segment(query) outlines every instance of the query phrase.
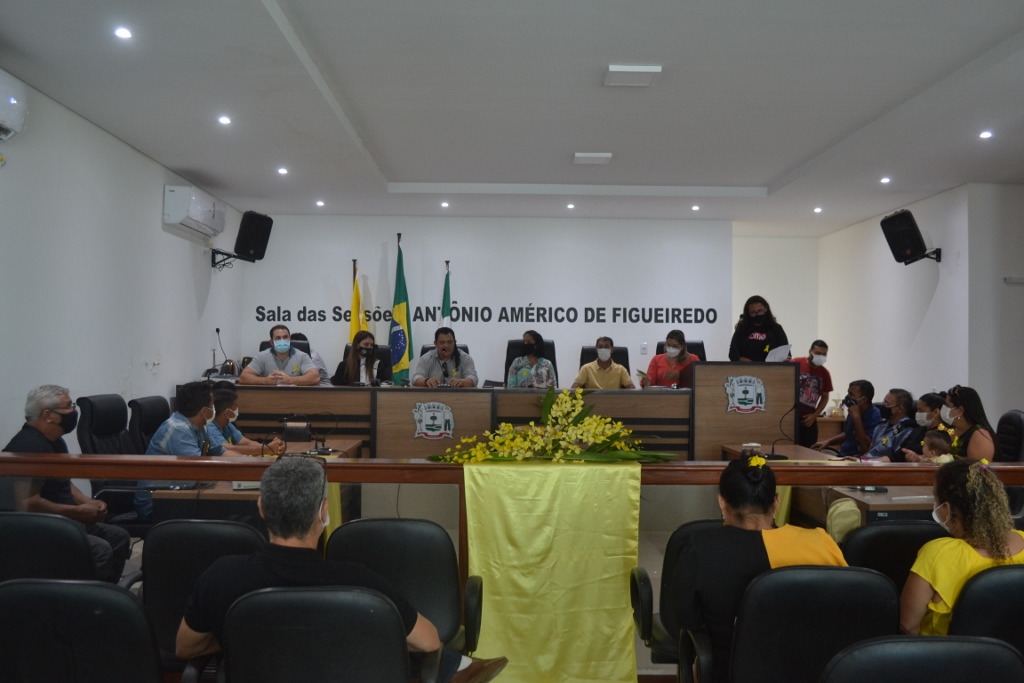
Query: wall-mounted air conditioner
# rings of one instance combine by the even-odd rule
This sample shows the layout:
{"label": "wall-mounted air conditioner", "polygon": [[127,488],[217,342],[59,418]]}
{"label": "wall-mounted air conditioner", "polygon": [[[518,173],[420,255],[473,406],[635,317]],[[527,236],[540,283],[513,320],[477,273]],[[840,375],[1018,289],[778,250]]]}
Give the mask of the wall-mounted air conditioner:
{"label": "wall-mounted air conditioner", "polygon": [[196,187],[164,185],[163,224],[182,228],[205,238],[212,238],[224,231],[226,205]]}
{"label": "wall-mounted air conditioner", "polygon": [[28,89],[25,84],[4,71],[0,69],[0,141],[7,140],[22,129],[25,117]]}

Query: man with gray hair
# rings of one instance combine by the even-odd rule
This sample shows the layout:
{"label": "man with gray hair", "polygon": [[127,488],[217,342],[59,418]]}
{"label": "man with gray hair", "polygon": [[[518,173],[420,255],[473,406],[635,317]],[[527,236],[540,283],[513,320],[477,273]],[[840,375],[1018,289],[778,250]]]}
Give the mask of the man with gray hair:
{"label": "man with gray hair", "polygon": [[[363,565],[326,560],[317,548],[319,538],[329,523],[326,464],[322,459],[305,456],[282,456],[265,471],[261,479],[258,507],[267,527],[270,542],[259,552],[246,556],[229,556],[218,559],[200,578],[188,603],[177,635],[176,654],[184,660],[220,651],[226,614],[230,606],[241,596],[261,588],[310,586],[354,586],[376,590],[391,600],[398,609],[406,628],[408,649],[412,652],[433,652],[442,646],[435,626],[415,610],[390,583]],[[486,660],[472,659],[446,649],[442,657],[442,670],[439,680],[454,683],[484,683],[493,679],[508,664],[505,657]]]}
{"label": "man with gray hair", "polygon": [[[67,479],[33,479],[25,505],[27,511],[55,514],[67,517],[81,527],[86,534],[98,578],[113,582],[118,581],[131,551],[130,535],[122,528],[101,523],[108,513],[104,502],[89,498]],[[26,423],[3,450],[10,452],[41,453],[69,453],[62,436],[76,429],[78,413],[67,388],[55,385],[43,385],[29,391],[25,409]]]}

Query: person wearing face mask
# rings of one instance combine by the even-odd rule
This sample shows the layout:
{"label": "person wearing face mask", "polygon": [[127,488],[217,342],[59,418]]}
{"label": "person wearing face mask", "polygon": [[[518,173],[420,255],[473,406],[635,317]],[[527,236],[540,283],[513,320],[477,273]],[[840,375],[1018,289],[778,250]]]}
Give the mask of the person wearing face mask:
{"label": "person wearing face mask", "polygon": [[[107,514],[107,503],[89,498],[67,478],[32,479],[25,505],[25,511],[60,515],[70,519],[85,532],[98,579],[117,583],[119,579],[131,551],[130,535],[122,528],[102,523]],[[3,450],[8,452],[39,453],[68,453],[68,448],[62,436],[73,431],[77,425],[78,413],[68,389],[57,385],[43,385],[29,391],[25,409],[26,423]]]}
{"label": "person wearing face mask", "polygon": [[755,295],[749,298],[744,305],[744,311],[735,327],[729,350],[729,361],[741,361],[764,362],[768,353],[771,349],[789,344],[788,338],[782,326],[777,323],[768,303],[763,297]]}
{"label": "person wearing face mask", "polygon": [[856,380],[848,386],[848,393],[843,403],[847,408],[848,413],[844,429],[841,433],[826,440],[816,442],[810,447],[816,450],[832,449],[839,444],[838,455],[843,457],[856,456],[869,450],[872,442],[872,436],[882,420],[880,410],[872,404],[874,393],[873,384],[866,380]]}
{"label": "person wearing face mask", "polygon": [[879,410],[882,420],[873,433],[871,447],[860,459],[864,461],[891,462],[905,462],[902,445],[912,433],[915,422],[910,416],[915,406],[911,393],[903,389],[893,388],[885,396]]}
{"label": "person wearing face mask", "polygon": [[635,387],[625,367],[613,361],[612,356],[614,344],[610,337],[604,336],[598,338],[596,342],[597,360],[585,364],[581,367],[577,377],[572,385],[572,390],[577,388],[613,390],[622,389],[634,389]]}
{"label": "person wearing face mask", "polygon": [[506,385],[509,388],[539,388],[544,389],[556,386],[556,377],[554,367],[550,360],[545,358],[545,345],[543,337],[537,332],[533,330],[527,330],[523,336],[523,342],[525,355],[513,360],[509,368]]}
{"label": "person wearing face mask", "polygon": [[684,333],[680,330],[672,330],[666,335],[665,348],[665,353],[655,355],[650,362],[646,377],[641,376],[640,383],[643,388],[654,386],[682,388],[692,388],[692,369],[688,370],[694,362],[698,362],[699,358],[695,355],[688,352]]}
{"label": "person wearing face mask", "polygon": [[[180,386],[176,396],[176,411],[156,430],[145,455],[204,456],[223,455],[224,446],[211,444],[207,427],[214,422],[216,416],[211,385],[205,382],[193,382]],[[153,510],[152,493],[148,491],[137,491],[134,497],[136,512],[141,519],[151,519]],[[138,481],[140,487],[162,487],[188,484],[191,482],[157,481]]]}
{"label": "person wearing face mask", "polygon": [[812,343],[807,357],[797,359],[799,370],[798,388],[800,425],[798,439],[799,445],[809,448],[818,441],[818,430],[817,419],[828,403],[830,393],[833,389],[830,373],[824,366],[827,360],[828,346],[823,340],[816,340]]}
{"label": "person wearing face mask", "polygon": [[245,385],[288,385],[315,386],[321,383],[320,372],[308,354],[292,347],[290,331],[285,325],[275,325],[270,332],[271,346],[257,354],[239,376],[239,383]]}
{"label": "person wearing face mask", "polygon": [[918,398],[914,417],[916,426],[904,442],[902,449],[906,462],[920,462],[924,447],[923,443],[925,436],[929,431],[946,427],[941,421],[940,411],[945,402],[945,398],[944,393],[926,393]]}
{"label": "person wearing face mask", "polygon": [[941,419],[953,428],[955,434],[952,449],[954,455],[972,460],[986,459],[992,461],[998,459],[993,430],[987,419],[979,394],[973,388],[956,385],[947,392],[945,404],[941,409]]}
{"label": "person wearing face mask", "polygon": [[1024,564],[1024,532],[1015,530],[1002,483],[989,468],[987,460],[973,461],[961,459],[943,465],[937,470],[934,487],[935,507],[932,514],[934,520],[948,531],[951,537],[932,540],[921,547],[903,590],[900,603],[900,631],[910,635],[947,635],[952,611],[964,584],[976,574],[994,566]]}
{"label": "person wearing face mask", "polygon": [[[184,660],[221,651],[226,613],[236,600],[247,593],[266,588],[305,587],[360,587],[380,592],[395,605],[405,627],[407,646],[410,653],[434,652],[442,647],[436,627],[413,607],[392,584],[363,565],[325,559],[317,544],[329,522],[326,463],[321,459],[299,456],[284,456],[273,463],[261,477],[258,510],[266,525],[270,541],[254,554],[220,557],[201,575],[187,604],[176,637],[176,654]],[[493,679],[509,663],[506,658],[472,659],[447,649],[442,652],[439,680],[446,683],[484,683]]]}
{"label": "person wearing face mask", "polygon": [[382,363],[377,354],[377,349],[374,336],[368,331],[362,329],[354,336],[349,353],[338,366],[335,375],[330,378],[330,383],[337,386],[354,385],[376,386],[383,381],[391,381],[392,377],[390,362]]}
{"label": "person wearing face mask", "polygon": [[239,414],[237,392],[233,389],[217,389],[213,395],[216,414],[214,421],[207,426],[207,430],[211,447],[220,446],[224,449],[224,455],[231,455],[236,454],[258,456],[270,454],[282,454],[285,449],[285,443],[276,437],[265,444],[244,437],[234,424]]}

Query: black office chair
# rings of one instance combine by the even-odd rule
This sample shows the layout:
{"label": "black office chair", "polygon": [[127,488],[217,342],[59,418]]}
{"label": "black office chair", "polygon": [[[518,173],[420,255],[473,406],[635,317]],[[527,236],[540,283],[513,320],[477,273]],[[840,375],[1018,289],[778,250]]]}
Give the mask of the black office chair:
{"label": "black office chair", "polygon": [[1006,642],[1019,650],[1024,650],[1024,620],[1021,616],[1024,605],[1024,565],[1003,565],[982,571],[967,581],[960,593],[953,608],[949,631],[949,635],[992,637]]}
{"label": "black office chair", "polygon": [[[390,346],[377,344],[376,347],[376,357],[379,361],[377,372],[375,379],[383,381],[392,381],[392,363]],[[345,364],[351,349],[351,343],[345,345],[342,359],[337,368],[336,372],[331,379],[332,384],[339,385],[344,384]]]}
{"label": "black office chair", "polygon": [[1,512],[0,520],[0,581],[24,578],[87,580],[96,580],[97,576],[86,535],[82,528],[61,515],[23,512]]}
{"label": "black office chair", "polygon": [[80,416],[77,428],[77,436],[82,452],[86,454],[115,454],[119,455],[132,454],[136,451],[128,431],[128,409],[123,397],[117,394],[104,394],[94,396],[80,397],[76,402],[80,410]]}
{"label": "black office chair", "polygon": [[[702,361],[706,361],[707,360],[704,342],[701,340],[695,340],[687,339],[686,345],[687,347],[687,352],[696,356]],[[660,354],[664,353],[665,345],[665,340],[658,342],[656,346],[656,354]]]}
{"label": "black office chair", "polygon": [[0,610],[4,625],[0,632],[0,679],[11,682],[82,683],[108,683],[112,681],[139,683],[161,683],[154,632],[138,599],[123,589],[105,582],[20,579],[0,584]]}
{"label": "black office chair", "polygon": [[1005,642],[989,638],[916,636],[898,636],[873,638],[847,647],[829,662],[821,678],[821,683],[866,683],[870,681],[898,681],[902,683],[962,683],[966,681],[997,681],[1001,683],[1024,683],[1024,660],[1019,652]]}
{"label": "black office chair", "polygon": [[[508,372],[511,365],[514,360],[525,355],[524,347],[524,343],[521,339],[512,339],[508,341],[503,376],[503,385],[507,382]],[[555,384],[558,385],[557,379],[558,371],[554,340],[544,339],[544,357],[551,362],[555,372],[556,380]]]}
{"label": "black office chair", "polygon": [[[1000,462],[1024,462],[1024,411],[1018,410],[1009,410],[1001,416],[996,427],[996,448],[995,461]],[[1014,517],[1017,528],[1024,528],[1024,487],[1016,486],[1007,486],[1006,491],[1008,498],[1011,512]]]}
{"label": "black office chair", "polygon": [[[729,680],[747,683],[815,683],[832,657],[848,646],[865,639],[899,633],[899,596],[892,582],[882,574],[868,569],[844,567],[802,566],[777,569],[761,574],[750,583],[742,599],[733,634]],[[692,681],[692,663],[697,659],[699,681],[710,681],[715,664],[712,660],[710,642],[704,631],[680,637],[680,681]]]}
{"label": "black office chair", "polygon": [[[611,360],[625,367],[627,372],[631,374],[629,362],[629,352],[627,347],[614,347]],[[586,345],[581,348],[580,359],[580,367],[597,359],[597,350],[595,345]]]}
{"label": "black office chair", "polygon": [[169,671],[182,671],[187,663],[174,655],[176,635],[188,601],[201,574],[220,557],[228,555],[246,555],[259,551],[267,540],[254,528],[240,522],[216,520],[169,520],[155,525],[149,533],[143,546],[142,570],[125,577],[123,584],[129,586],[141,580],[143,584],[142,597],[146,610],[153,623],[159,648],[162,668]]}
{"label": "black office chair", "polygon": [[[311,353],[310,344],[308,341],[296,340],[291,340],[291,347],[307,354]],[[261,352],[270,348],[272,343],[268,340],[263,340],[260,344],[259,349]]]}
{"label": "black office chair", "polygon": [[843,543],[843,553],[848,565],[873,569],[886,575],[901,593],[919,549],[926,543],[937,538],[948,537],[949,533],[939,525],[931,521],[915,520],[894,520],[873,523],[857,528],[850,533]]}
{"label": "black office chair", "polygon": [[[435,345],[432,343],[428,344],[422,344],[421,349],[420,355],[421,357],[427,353],[435,349]],[[456,344],[457,348],[463,353],[469,354],[469,350],[468,345],[464,344]]]}
{"label": "black office chair", "polygon": [[[323,683],[339,681],[372,681],[376,683],[408,683],[410,675],[406,630],[397,609],[391,601],[376,591],[350,587],[273,588],[256,591],[240,597],[227,612],[224,629],[224,667],[228,683]],[[436,664],[439,660],[435,656],[433,669],[423,671],[421,681],[436,680]]]}
{"label": "black office chair", "polygon": [[662,567],[660,589],[660,613],[653,613],[653,588],[648,573],[642,566],[631,569],[631,601],[634,621],[638,635],[650,649],[651,663],[678,663],[680,628],[676,612],[674,592],[679,553],[687,539],[698,532],[722,527],[722,520],[697,520],[680,525],[671,535],[666,546]]}
{"label": "black office chair", "polygon": [[463,613],[461,606],[458,564],[454,546],[448,533],[433,521],[413,519],[359,519],[345,523],[334,531],[328,540],[326,556],[329,560],[353,562],[367,566],[387,580],[422,614],[434,624],[443,643],[453,649],[466,653],[475,651],[478,642],[482,612],[482,579],[478,576],[468,576],[465,587],[465,628],[461,626]]}
{"label": "black office chair", "polygon": [[159,428],[170,416],[171,412],[168,400],[162,396],[149,396],[129,400],[128,405],[131,411],[128,429],[136,454],[145,454],[153,436]]}

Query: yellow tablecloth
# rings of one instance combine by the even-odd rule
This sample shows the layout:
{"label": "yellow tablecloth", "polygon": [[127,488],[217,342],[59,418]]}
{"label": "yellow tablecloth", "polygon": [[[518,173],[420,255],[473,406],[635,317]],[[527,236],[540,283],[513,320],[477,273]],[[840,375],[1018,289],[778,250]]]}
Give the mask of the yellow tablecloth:
{"label": "yellow tablecloth", "polygon": [[629,591],[629,570],[637,564],[640,487],[640,464],[582,464],[526,463],[479,463],[465,466],[465,479],[470,573],[483,576],[484,606],[481,638],[477,657],[507,656],[510,663],[501,676],[502,683],[590,682],[635,682],[637,675]]}

